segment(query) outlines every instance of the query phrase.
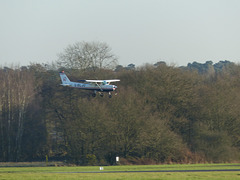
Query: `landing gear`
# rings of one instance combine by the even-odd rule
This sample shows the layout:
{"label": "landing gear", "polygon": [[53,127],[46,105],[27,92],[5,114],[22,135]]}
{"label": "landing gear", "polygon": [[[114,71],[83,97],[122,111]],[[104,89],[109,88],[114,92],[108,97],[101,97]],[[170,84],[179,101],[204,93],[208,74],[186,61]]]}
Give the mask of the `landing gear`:
{"label": "landing gear", "polygon": [[114,92],[115,96],[118,95],[118,91],[116,89]]}
{"label": "landing gear", "polygon": [[91,95],[94,97],[96,97],[96,91],[93,91],[95,92]]}
{"label": "landing gear", "polygon": [[[104,92],[98,92],[100,96],[100,97],[104,97]],[[97,93],[97,91],[94,91],[93,95],[92,93],[92,97],[96,97]],[[111,98],[112,98],[112,93],[110,92],[108,92],[108,97]],[[114,95],[117,95],[117,93],[114,93]]]}

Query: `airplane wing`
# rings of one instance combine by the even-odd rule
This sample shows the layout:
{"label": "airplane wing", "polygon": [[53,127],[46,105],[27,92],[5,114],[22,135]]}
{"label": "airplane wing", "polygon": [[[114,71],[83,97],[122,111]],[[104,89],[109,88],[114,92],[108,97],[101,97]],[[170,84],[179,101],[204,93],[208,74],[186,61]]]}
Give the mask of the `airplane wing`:
{"label": "airplane wing", "polygon": [[114,79],[110,80],[85,80],[85,82],[96,83],[110,82],[116,82],[121,80],[118,79]]}
{"label": "airplane wing", "polygon": [[104,80],[107,82],[117,82],[121,80],[119,79],[114,79],[110,80]]}
{"label": "airplane wing", "polygon": [[120,81],[119,79],[113,79],[111,80],[78,80],[78,82],[87,83],[85,82],[92,83],[108,83]]}

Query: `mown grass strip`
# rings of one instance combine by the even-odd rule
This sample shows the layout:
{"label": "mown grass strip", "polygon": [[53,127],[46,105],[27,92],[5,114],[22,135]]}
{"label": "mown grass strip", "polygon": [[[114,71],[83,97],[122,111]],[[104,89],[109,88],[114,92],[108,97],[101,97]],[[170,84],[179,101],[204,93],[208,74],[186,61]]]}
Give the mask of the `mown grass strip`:
{"label": "mown grass strip", "polygon": [[[36,179],[42,180],[43,179],[59,179],[57,180],[66,179],[100,179],[98,180],[107,179],[167,179],[240,179],[240,163],[237,164],[199,164],[177,165],[149,165],[127,166],[103,166],[104,170],[100,171],[99,166],[86,166],[64,167],[14,167],[0,168],[0,179],[17,179],[21,180]],[[206,172],[206,170],[217,170],[210,172]],[[220,170],[233,170],[227,172]],[[141,173],[140,171],[146,171]],[[202,172],[198,171],[202,170]],[[179,172],[172,172],[177,171]],[[91,173],[96,172],[98,173]]]}
{"label": "mown grass strip", "polygon": [[[240,163],[235,163],[237,164],[186,164],[188,165],[184,164],[178,165],[180,164],[174,165],[141,165],[121,166],[102,166],[105,169],[102,171],[148,171],[179,170],[205,170],[209,169],[211,170],[216,169],[214,170],[221,169],[240,169]],[[2,167],[0,168],[0,172],[52,172],[99,172],[97,171],[101,172],[99,168],[101,166],[75,166],[73,167],[5,167],[7,168]]]}
{"label": "mown grass strip", "polygon": [[56,179],[61,180],[68,179],[72,180],[79,179],[84,179],[105,180],[109,180],[116,179],[120,180],[129,179],[133,180],[154,179],[167,179],[165,180],[174,179],[182,179],[180,180],[189,179],[216,179],[220,180],[223,179],[236,180],[240,178],[240,172],[192,172],[180,173],[178,172],[174,173],[169,172],[167,173],[111,173],[105,174],[99,173],[95,174],[91,173],[83,174],[66,173],[62,174],[56,173],[6,173],[0,173],[0,179],[16,180],[29,180],[33,179],[40,180],[49,180]]}

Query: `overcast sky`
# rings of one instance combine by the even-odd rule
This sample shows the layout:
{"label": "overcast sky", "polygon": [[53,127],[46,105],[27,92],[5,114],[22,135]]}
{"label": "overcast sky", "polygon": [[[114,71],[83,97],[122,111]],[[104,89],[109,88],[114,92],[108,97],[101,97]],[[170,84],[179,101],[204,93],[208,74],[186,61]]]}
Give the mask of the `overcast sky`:
{"label": "overcast sky", "polygon": [[138,66],[147,63],[155,63],[158,61],[162,61],[179,66],[195,61],[202,63],[208,60],[212,60],[215,63],[221,60],[228,60],[238,63],[240,62],[240,0],[0,0],[0,65],[18,64],[23,65],[27,65],[31,62],[44,63],[54,61],[58,58],[57,54],[63,52],[68,45],[83,41],[89,42],[94,41],[106,42],[111,47],[113,52],[119,59],[119,64],[126,65],[132,63]]}

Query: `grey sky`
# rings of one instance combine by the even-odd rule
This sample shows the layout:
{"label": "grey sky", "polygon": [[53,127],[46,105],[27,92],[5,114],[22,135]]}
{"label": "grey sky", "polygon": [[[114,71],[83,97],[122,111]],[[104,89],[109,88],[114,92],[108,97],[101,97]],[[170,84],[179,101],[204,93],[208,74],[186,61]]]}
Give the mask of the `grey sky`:
{"label": "grey sky", "polygon": [[133,63],[140,66],[146,63],[154,63],[161,60],[178,65],[187,65],[187,63],[195,61],[202,62],[209,60],[216,62],[220,60],[228,60],[239,63],[240,61],[240,0],[0,0],[0,65],[21,63],[19,65],[27,65],[31,62],[50,62],[57,59],[57,54],[62,52],[70,44],[80,41],[98,41],[105,42],[111,47],[113,51],[119,58],[119,64],[126,65]]}

